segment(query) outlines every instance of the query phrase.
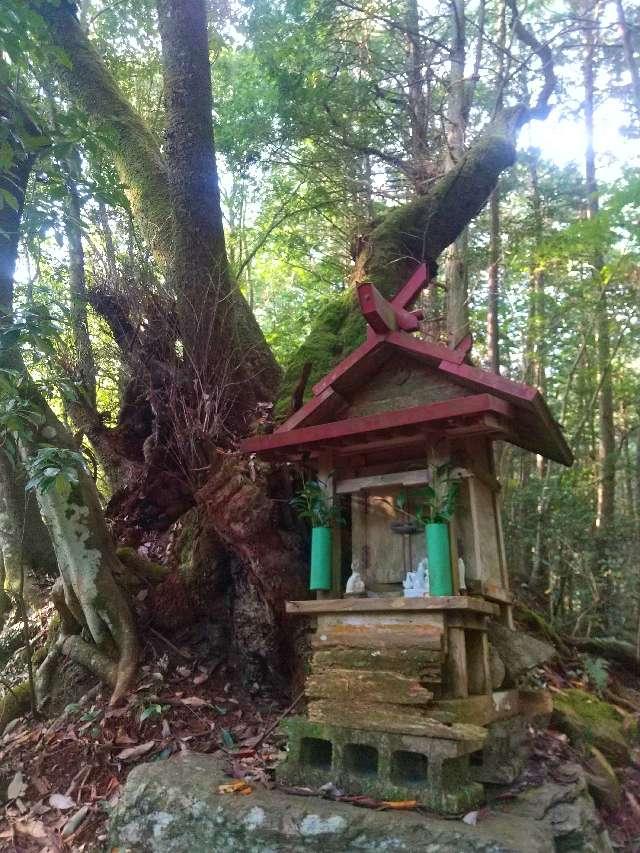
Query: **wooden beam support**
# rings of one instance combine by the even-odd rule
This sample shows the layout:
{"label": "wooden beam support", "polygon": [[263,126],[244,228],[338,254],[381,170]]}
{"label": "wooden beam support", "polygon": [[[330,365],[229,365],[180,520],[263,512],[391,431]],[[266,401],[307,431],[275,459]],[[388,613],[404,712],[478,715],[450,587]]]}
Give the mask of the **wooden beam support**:
{"label": "wooden beam support", "polygon": [[455,698],[467,698],[469,693],[465,632],[464,628],[452,627],[447,630],[447,660],[448,680],[451,696]]}

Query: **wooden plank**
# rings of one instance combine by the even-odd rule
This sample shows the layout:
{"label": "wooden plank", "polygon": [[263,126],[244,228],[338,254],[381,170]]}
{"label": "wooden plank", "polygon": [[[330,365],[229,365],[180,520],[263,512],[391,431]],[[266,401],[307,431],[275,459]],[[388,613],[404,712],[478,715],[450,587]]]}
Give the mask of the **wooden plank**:
{"label": "wooden plank", "polygon": [[428,709],[421,713],[419,709],[414,707],[382,703],[355,702],[343,703],[327,700],[314,700],[308,703],[307,713],[310,721],[363,729],[367,730],[395,732],[403,734],[467,743],[477,743],[477,749],[481,748],[487,736],[487,730],[471,724],[446,724],[430,718]]}
{"label": "wooden plank", "polygon": [[320,603],[313,601],[287,601],[286,612],[292,614],[315,615],[333,613],[386,613],[421,611],[469,611],[494,616],[499,615],[499,608],[481,598],[469,596],[451,596],[416,598],[389,597],[354,599],[336,599]]}
{"label": "wooden plank", "polygon": [[479,394],[410,408],[398,411],[387,412],[364,416],[307,427],[303,427],[284,432],[277,431],[270,435],[252,437],[243,441],[240,446],[243,452],[265,452],[292,446],[299,450],[301,446],[326,445],[341,438],[350,438],[355,439],[369,433],[373,434],[406,427],[432,424],[439,421],[480,414],[489,410],[507,417],[513,412],[509,404],[489,394]]}
{"label": "wooden plank", "polygon": [[487,622],[488,616],[466,611],[453,611],[446,614],[446,627],[459,627],[467,630],[484,631],[488,631]]}
{"label": "wooden plank", "polygon": [[369,326],[375,333],[383,335],[401,328],[407,332],[417,332],[420,328],[418,316],[406,310],[401,306],[393,304],[384,298],[374,285],[368,282],[364,282],[357,285],[357,294],[361,312]]}
{"label": "wooden plank", "polygon": [[468,696],[469,691],[465,636],[465,631],[461,628],[453,627],[447,630],[447,658],[446,662],[447,672],[447,685],[451,694],[455,698],[463,698]]}
{"label": "wooden plank", "polygon": [[459,723],[474,723],[480,726],[484,726],[501,719],[506,719],[514,716],[520,712],[520,692],[515,689],[506,691],[499,691],[492,694],[479,695],[456,699],[441,699],[433,702],[429,709],[434,708],[434,712],[441,712],[449,714]]}
{"label": "wooden plank", "polygon": [[429,473],[428,469],[415,470],[358,477],[345,478],[337,482],[336,490],[338,494],[344,494],[393,486],[407,486],[424,485],[429,482]]}
{"label": "wooden plank", "polygon": [[433,693],[421,685],[417,679],[389,671],[379,671],[352,669],[340,669],[336,667],[322,672],[312,672],[306,680],[305,693],[309,699],[343,700],[349,702],[360,697],[367,696],[367,701],[405,705],[427,705],[433,697]]}
{"label": "wooden plank", "polygon": [[420,682],[440,683],[442,674],[442,651],[416,648],[400,649],[368,649],[334,648],[315,652],[310,661],[310,669],[315,674],[334,667],[344,669],[385,670],[416,677]]}
{"label": "wooden plank", "polygon": [[469,583],[469,592],[475,595],[481,595],[490,601],[496,602],[500,604],[512,604],[514,600],[514,596],[511,591],[489,581],[482,581],[478,579],[472,579]]}
{"label": "wooden plank", "polygon": [[376,649],[407,649],[414,648],[440,650],[443,644],[443,634],[432,628],[410,626],[406,627],[400,626],[389,626],[385,631],[357,626],[338,626],[317,632],[312,636],[311,645],[314,650],[338,647],[345,648]]}

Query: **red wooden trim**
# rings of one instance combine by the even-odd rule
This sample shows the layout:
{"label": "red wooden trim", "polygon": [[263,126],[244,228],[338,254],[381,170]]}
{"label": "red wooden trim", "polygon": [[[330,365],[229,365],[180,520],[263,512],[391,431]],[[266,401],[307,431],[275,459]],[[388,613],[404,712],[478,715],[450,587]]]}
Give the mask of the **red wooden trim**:
{"label": "red wooden trim", "polygon": [[463,352],[445,347],[445,346],[415,338],[403,332],[396,332],[386,335],[387,342],[399,348],[408,353],[423,359],[432,365],[439,366],[442,361],[450,362],[456,365],[462,364],[465,356]]}
{"label": "red wooden trim", "polygon": [[319,409],[327,408],[329,412],[334,408],[330,405],[333,401],[336,407],[347,402],[332,387],[328,387],[321,393],[305,403],[300,409],[295,412],[274,431],[277,432],[285,432],[297,427]]}
{"label": "red wooden trim", "polygon": [[361,312],[370,327],[379,334],[385,334],[398,328],[398,320],[391,304],[385,300],[373,284],[366,282],[357,285],[357,293]]}
{"label": "red wooden trim", "polygon": [[334,383],[339,378],[370,353],[379,348],[384,342],[384,337],[377,336],[369,338],[347,356],[334,368],[313,386],[313,391],[314,395],[318,395]]}
{"label": "red wooden trim", "polygon": [[396,307],[382,296],[373,284],[366,282],[358,285],[357,290],[360,307],[362,313],[369,326],[378,334],[383,334],[400,329],[410,332],[419,331],[419,312],[412,313],[401,308]]}
{"label": "red wooden trim", "polygon": [[239,447],[244,452],[264,452],[286,447],[329,443],[341,438],[352,437],[374,432],[381,432],[414,425],[427,424],[435,421],[474,415],[486,412],[492,412],[508,417],[514,415],[511,406],[503,401],[489,394],[479,394],[397,411],[357,417],[263,436],[258,436],[244,440]]}
{"label": "red wooden trim", "polygon": [[[525,384],[516,382],[494,373],[487,371],[462,363],[456,364],[442,362],[439,369],[446,374],[456,379],[462,384],[479,391],[494,392],[509,398],[511,402],[532,409],[535,398],[540,395],[538,390]],[[459,352],[454,349],[449,352]]]}
{"label": "red wooden trim", "polygon": [[390,302],[395,307],[404,309],[409,308],[424,286],[430,282],[430,272],[426,263],[422,263],[416,270]]}

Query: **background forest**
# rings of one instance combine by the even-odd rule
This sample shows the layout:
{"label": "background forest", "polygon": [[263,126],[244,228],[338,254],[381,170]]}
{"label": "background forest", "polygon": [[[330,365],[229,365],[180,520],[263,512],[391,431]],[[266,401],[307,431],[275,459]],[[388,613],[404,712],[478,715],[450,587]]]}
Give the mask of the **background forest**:
{"label": "background forest", "polygon": [[[137,591],[132,577],[155,577],[144,623],[175,631],[202,614],[223,626],[256,680],[288,654],[277,620],[284,597],[305,583],[305,533],[290,511],[291,476],[236,456],[237,438],[286,415],[318,377],[358,343],[365,330],[351,311],[352,282],[366,274],[388,295],[406,278],[405,258],[386,232],[404,233],[399,211],[420,212],[429,201],[426,230],[438,235],[422,254],[437,271],[437,284],[424,295],[424,336],[456,345],[470,330],[475,363],[541,387],[576,456],[569,470],[508,447],[499,455],[511,573],[522,594],[563,634],[640,640],[640,373],[640,156],[640,10],[624,0],[516,4],[513,0],[206,2],[60,2],[6,0],[0,9],[0,241],[3,320],[0,389],[3,609],[41,607],[60,569],[63,581],[53,588],[63,630],[49,646],[38,676],[46,678],[60,653],[83,662],[123,693],[135,667],[137,630],[121,586]],[[516,162],[510,146],[520,130]]]}

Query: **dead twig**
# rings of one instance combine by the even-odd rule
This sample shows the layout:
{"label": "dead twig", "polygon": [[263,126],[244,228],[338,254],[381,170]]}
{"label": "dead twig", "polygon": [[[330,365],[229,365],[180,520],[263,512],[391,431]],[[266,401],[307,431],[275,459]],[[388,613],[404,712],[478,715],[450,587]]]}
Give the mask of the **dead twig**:
{"label": "dead twig", "polygon": [[304,696],[304,692],[301,692],[294,700],[276,719],[271,725],[267,727],[254,746],[254,749],[257,749],[271,733],[275,730],[282,720],[286,718],[298,705]]}
{"label": "dead twig", "polygon": [[153,627],[150,627],[150,632],[169,647],[176,654],[183,659],[187,661],[192,662],[192,657],[188,654],[182,651],[178,648],[169,640]]}

